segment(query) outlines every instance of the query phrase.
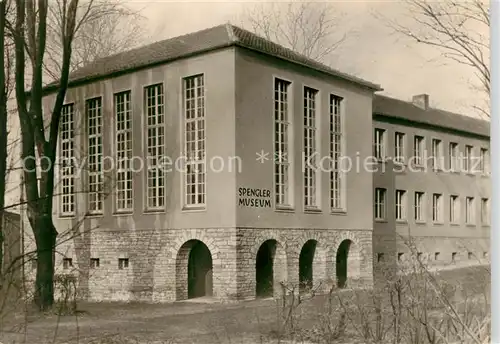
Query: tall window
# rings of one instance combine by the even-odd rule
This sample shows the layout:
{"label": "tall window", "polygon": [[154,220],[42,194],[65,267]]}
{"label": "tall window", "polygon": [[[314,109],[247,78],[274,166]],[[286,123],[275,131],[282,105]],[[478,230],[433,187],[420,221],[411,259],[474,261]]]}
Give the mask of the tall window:
{"label": "tall window", "polygon": [[330,206],[332,210],[344,209],[343,191],[345,175],[340,164],[343,147],[343,138],[344,140],[342,129],[343,125],[342,118],[342,98],[334,95],[330,95],[330,157],[333,165],[330,174]]}
{"label": "tall window", "polygon": [[67,104],[62,107],[60,134],[61,139],[60,142],[60,148],[62,160],[61,165],[61,181],[62,187],[61,212],[62,215],[73,215],[75,210],[75,182],[74,178],[75,166],[74,161],[75,155],[74,148],[75,150],[74,141],[74,104]]}
{"label": "tall window", "polygon": [[398,162],[403,163],[405,158],[405,134],[400,132],[396,132],[395,135],[395,161]]}
{"label": "tall window", "polygon": [[432,220],[435,222],[443,222],[443,218],[442,214],[443,214],[442,210],[443,206],[442,201],[442,195],[440,194],[434,193],[433,196],[432,206],[433,212]]}
{"label": "tall window", "polygon": [[131,104],[131,91],[114,94],[115,120],[115,142],[117,163],[116,178],[117,182],[116,187],[116,210],[120,212],[133,210],[133,192],[132,169],[131,163],[132,157],[132,127]]}
{"label": "tall window", "polygon": [[414,195],[414,217],[415,221],[419,222],[423,222],[425,219],[425,212],[424,197],[424,193],[422,192],[415,192]]}
{"label": "tall window", "polygon": [[316,151],[317,147],[316,143],[317,139],[317,123],[316,100],[318,91],[304,86],[304,117],[303,119],[304,123],[303,132],[304,130],[303,144],[305,164],[304,173],[304,204],[306,208],[314,208],[318,207],[317,196],[318,192],[317,187],[317,176],[318,172],[316,164]]}
{"label": "tall window", "polygon": [[480,150],[480,158],[478,166],[479,170],[479,172],[485,174],[489,173],[489,154],[488,149],[482,148]]}
{"label": "tall window", "polygon": [[465,207],[465,219],[467,224],[474,224],[475,221],[474,216],[474,198],[472,197],[466,197],[465,202],[466,202]]}
{"label": "tall window", "polygon": [[290,82],[278,79],[274,80],[274,129],[275,133],[274,148],[275,157],[274,162],[275,166],[274,171],[275,203],[276,207],[292,207],[291,188],[290,182],[292,170],[290,166],[291,158],[291,145],[292,128],[290,106],[289,91],[291,84]]}
{"label": "tall window", "polygon": [[386,217],[386,189],[380,188],[376,188],[375,191],[374,213],[375,219],[380,220],[384,220]]}
{"label": "tall window", "polygon": [[377,160],[384,160],[386,156],[385,139],[385,130],[377,128],[374,131],[374,155]]}
{"label": "tall window", "polygon": [[424,137],[420,136],[415,136],[414,139],[414,150],[413,154],[414,158],[414,164],[417,165],[423,165],[424,161],[424,153],[425,149],[424,142]]}
{"label": "tall window", "polygon": [[464,172],[470,173],[472,168],[472,155],[473,147],[469,145],[466,145],[465,148],[464,159],[464,163],[463,168],[464,166]]}
{"label": "tall window", "polygon": [[459,165],[459,148],[457,143],[451,142],[450,141],[449,148],[449,162],[450,170],[453,171],[458,171]]}
{"label": "tall window", "polygon": [[205,110],[205,93],[204,74],[188,77],[184,79],[184,104],[185,108],[184,129],[185,150],[187,161],[187,166],[185,174],[185,206],[190,207],[204,207],[206,204],[206,133]]}
{"label": "tall window", "polygon": [[434,169],[438,170],[443,169],[443,165],[444,161],[443,160],[443,156],[442,141],[438,139],[433,139],[432,142],[432,151],[433,165]]}
{"label": "tall window", "polygon": [[396,190],[395,198],[396,198],[395,210],[396,214],[396,220],[405,220],[406,218],[406,191],[404,190]]}
{"label": "tall window", "polygon": [[102,130],[102,97],[86,100],[86,115],[88,122],[87,130],[88,138],[88,159],[89,163],[88,168],[88,183],[89,187],[88,202],[88,207],[89,213],[102,213],[103,209],[103,187],[102,162],[103,153]]}
{"label": "tall window", "polygon": [[489,203],[489,199],[487,198],[482,198],[481,201],[481,223],[484,225],[489,225],[490,223],[490,218]]}
{"label": "tall window", "polygon": [[451,195],[450,198],[450,219],[449,217],[450,223],[455,223],[453,224],[459,223],[460,211],[459,200],[458,196],[454,195]]}
{"label": "tall window", "polygon": [[144,92],[147,124],[146,143],[148,160],[147,163],[147,209],[152,210],[161,209],[165,204],[165,174],[161,165],[161,161],[165,153],[165,135],[164,95],[163,84],[158,84],[145,87]]}

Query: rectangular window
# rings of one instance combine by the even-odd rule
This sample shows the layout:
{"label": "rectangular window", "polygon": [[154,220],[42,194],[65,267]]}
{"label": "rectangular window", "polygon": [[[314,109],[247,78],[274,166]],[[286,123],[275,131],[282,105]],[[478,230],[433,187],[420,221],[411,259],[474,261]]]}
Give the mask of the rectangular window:
{"label": "rectangular window", "polygon": [[465,207],[466,224],[474,224],[475,221],[474,216],[474,198],[472,197],[466,197],[465,202],[466,202]]}
{"label": "rectangular window", "polygon": [[454,172],[458,171],[459,165],[459,148],[457,143],[451,142],[450,141],[449,148],[449,162],[450,170]]}
{"label": "rectangular window", "polygon": [[376,188],[375,191],[375,202],[374,215],[376,220],[384,220],[386,216],[386,189],[380,188]]}
{"label": "rectangular window", "polygon": [[103,155],[103,140],[102,135],[103,131],[102,108],[102,97],[86,100],[86,115],[88,123],[87,129],[88,141],[88,184],[89,188],[88,199],[88,211],[92,214],[102,214],[103,208],[103,192],[104,184],[102,167]]}
{"label": "rectangular window", "polygon": [[396,220],[406,220],[406,191],[404,190],[396,190],[395,199],[396,197],[396,206],[395,210],[396,214]]}
{"label": "rectangular window", "polygon": [[425,210],[424,199],[424,193],[422,192],[415,192],[414,195],[414,217],[415,221],[419,222],[423,222],[425,219],[425,215],[424,208]]}
{"label": "rectangular window", "polygon": [[131,91],[125,91],[114,95],[115,121],[115,144],[117,164],[116,175],[116,190],[115,207],[118,212],[125,212],[132,211],[133,207],[133,192],[132,169],[131,163],[132,161],[132,124],[131,101]]}
{"label": "rectangular window", "polygon": [[156,210],[165,207],[165,174],[162,169],[161,162],[165,154],[165,122],[163,84],[158,84],[144,87],[144,101],[146,108],[147,131],[146,136],[147,140],[146,145],[148,161],[147,162],[147,174],[146,178],[147,188],[147,201],[146,205],[148,210]]}
{"label": "rectangular window", "polygon": [[472,168],[472,158],[473,147],[469,145],[466,145],[465,147],[464,160],[464,172],[469,173],[471,172]]}
{"label": "rectangular window", "polygon": [[316,107],[318,91],[304,86],[304,102],[303,107],[304,115],[303,119],[304,123],[303,130],[303,146],[305,163],[304,170],[304,204],[305,208],[318,208],[318,190],[317,186],[318,176],[318,170],[316,166],[317,140],[317,114]]}
{"label": "rectangular window", "polygon": [[443,204],[442,203],[442,195],[440,194],[434,193],[433,196],[433,200],[432,204],[433,214],[432,218],[433,222],[439,222],[437,223],[443,222],[442,211]]}
{"label": "rectangular window", "polygon": [[481,223],[484,225],[489,225],[490,223],[490,216],[489,203],[489,199],[487,198],[482,198],[481,201]]}
{"label": "rectangular window", "polygon": [[274,145],[274,172],[275,204],[277,208],[288,208],[292,207],[291,186],[291,178],[292,170],[290,165],[291,161],[291,140],[293,131],[292,126],[292,121],[289,91],[291,86],[290,82],[278,79],[274,80],[274,130],[275,134]]}
{"label": "rectangular window", "polygon": [[100,265],[100,259],[98,258],[90,258],[90,267],[91,269],[95,269],[99,267]]}
{"label": "rectangular window", "polygon": [[385,159],[386,155],[385,134],[385,130],[377,128],[374,131],[374,156],[377,160],[381,161]]}
{"label": "rectangular window", "polygon": [[343,132],[342,98],[334,95],[330,95],[330,156],[332,164],[333,165],[330,174],[330,206],[332,210],[340,210],[345,208],[345,203],[343,197],[344,193],[343,190],[345,183],[345,175],[340,164],[342,154],[344,137]]}
{"label": "rectangular window", "polygon": [[206,133],[205,110],[205,93],[204,74],[184,78],[184,143],[185,154],[187,161],[186,171],[184,174],[184,187],[185,207],[192,207],[203,208],[206,204]]}
{"label": "rectangular window", "polygon": [[118,268],[121,270],[129,267],[129,259],[127,258],[119,258],[118,261]]}
{"label": "rectangular window", "polygon": [[395,162],[404,163],[405,157],[405,141],[406,137],[404,133],[398,132],[396,132],[395,135]]}
{"label": "rectangular window", "polygon": [[68,269],[72,267],[73,267],[72,260],[72,258],[63,258],[63,269]]}
{"label": "rectangular window", "polygon": [[377,261],[379,262],[383,262],[384,260],[384,253],[377,253]]}
{"label": "rectangular window", "polygon": [[164,157],[165,153],[165,132],[164,97],[163,83],[144,87],[144,100],[147,124],[146,140],[147,158],[147,173],[146,177],[147,193],[147,201],[146,205],[148,210],[157,210],[163,208],[165,204],[165,174],[161,165],[161,161]]}
{"label": "rectangular window", "polygon": [[480,173],[484,174],[488,174],[489,172],[489,153],[488,149],[482,148],[480,150],[480,157],[479,164],[478,168]]}
{"label": "rectangular window", "polygon": [[61,179],[62,191],[61,208],[60,210],[62,215],[74,215],[75,207],[75,182],[74,178],[75,172],[75,164],[74,160],[75,156],[75,144],[74,139],[75,135],[74,130],[74,104],[67,104],[62,107],[60,133],[60,150],[62,159],[61,164]]}
{"label": "rectangular window", "polygon": [[422,166],[424,163],[424,158],[425,144],[424,137],[420,136],[415,136],[414,139],[414,150],[413,154],[414,158],[414,164],[417,165]]}
{"label": "rectangular window", "polygon": [[460,207],[459,200],[458,196],[455,195],[451,195],[450,198],[450,219],[449,217],[450,223],[456,224],[459,223],[460,219]]}
{"label": "rectangular window", "polygon": [[432,154],[433,168],[436,170],[442,170],[443,168],[444,161],[443,160],[443,156],[442,141],[438,139],[433,139],[432,142]]}

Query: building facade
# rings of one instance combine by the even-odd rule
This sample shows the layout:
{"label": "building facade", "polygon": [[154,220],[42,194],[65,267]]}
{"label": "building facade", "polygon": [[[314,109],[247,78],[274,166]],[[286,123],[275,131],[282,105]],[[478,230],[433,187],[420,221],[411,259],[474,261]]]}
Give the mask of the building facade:
{"label": "building facade", "polygon": [[491,191],[489,163],[489,123],[483,120],[430,108],[428,94],[414,96],[412,103],[377,95],[374,100],[373,135],[374,157],[379,161],[374,176],[374,233],[373,242],[375,267],[387,265],[383,263],[404,263],[413,258],[418,257],[431,267],[440,269],[488,262],[490,223],[490,197]]}
{"label": "building facade", "polygon": [[[74,274],[78,279],[79,297],[96,300],[172,301],[204,296],[238,300],[281,294],[283,282],[289,289],[372,286],[374,262],[382,254],[396,256],[402,249],[397,248],[396,234],[399,230],[389,203],[399,175],[374,172],[363,163],[371,158],[374,126],[393,131],[391,122],[398,112],[377,112],[379,86],[334,70],[232,25],[222,25],[103,59],[72,73],[61,118],[57,191],[54,207],[54,220],[60,234],[56,258],[57,274]],[[378,211],[374,201],[380,188],[385,188],[385,222],[373,221]],[[48,111],[53,106],[57,85],[48,85],[44,104]],[[426,228],[420,232],[422,238],[434,235]],[[408,136],[417,129],[408,120]]]}
{"label": "building facade", "polygon": [[[339,164],[342,155],[369,157],[372,149],[365,139],[371,136],[372,99],[378,86],[333,70],[231,25],[222,25],[105,59],[72,74],[61,118],[59,156],[61,160],[76,162],[59,164],[58,196],[54,204],[54,220],[60,234],[56,262],[58,273],[77,274],[81,297],[98,300],[172,301],[201,296],[212,296],[227,299],[244,299],[280,294],[280,282],[303,287],[372,285],[372,174],[367,171],[342,173],[328,168],[328,163]],[[54,86],[47,86],[44,103],[49,110],[55,100]]]}

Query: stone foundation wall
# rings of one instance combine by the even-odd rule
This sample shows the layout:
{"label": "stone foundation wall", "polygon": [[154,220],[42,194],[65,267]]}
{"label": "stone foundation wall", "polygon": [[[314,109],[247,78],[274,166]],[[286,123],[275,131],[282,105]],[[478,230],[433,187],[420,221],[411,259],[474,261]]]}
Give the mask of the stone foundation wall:
{"label": "stone foundation wall", "polygon": [[314,287],[329,288],[336,280],[336,256],[339,245],[346,240],[351,241],[347,262],[348,287],[371,286],[373,282],[372,269],[372,234],[370,230],[348,231],[296,229],[262,229],[228,228],[220,229],[149,230],[137,231],[96,231],[74,239],[60,238],[56,256],[56,275],[74,275],[78,281],[78,297],[95,301],[123,301],[170,302],[187,298],[187,275],[189,251],[194,239],[203,242],[211,253],[212,263],[211,277],[214,297],[226,300],[252,299],[256,297],[256,257],[261,245],[268,240],[274,240],[276,245],[273,268],[274,290],[276,296],[280,291],[280,281],[292,286],[299,284],[299,263],[301,249],[307,241],[314,240],[316,244],[312,266]]}
{"label": "stone foundation wall", "polygon": [[[411,260],[415,255],[419,255],[421,260],[430,268],[437,270],[458,267],[489,264],[490,260],[489,255],[489,247],[490,243],[489,238],[479,237],[464,238],[456,237],[426,237],[418,236],[412,237],[410,241],[408,238],[398,237],[394,234],[378,235],[374,233],[373,240],[373,248],[374,270],[376,275],[379,270],[400,265]],[[383,261],[380,261],[380,254],[383,254]]]}

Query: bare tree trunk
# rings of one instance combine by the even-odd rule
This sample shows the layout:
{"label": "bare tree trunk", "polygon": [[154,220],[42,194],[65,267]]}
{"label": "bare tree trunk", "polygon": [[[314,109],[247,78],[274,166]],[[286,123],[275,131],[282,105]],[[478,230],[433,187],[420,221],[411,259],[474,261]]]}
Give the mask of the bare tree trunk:
{"label": "bare tree trunk", "polygon": [[[39,233],[35,237],[37,248],[37,269],[35,287],[35,297],[34,297],[36,305],[42,310],[49,308],[53,305],[54,299],[53,287],[54,267],[54,252],[57,234],[50,215],[48,216],[43,216],[38,219],[37,220],[35,233]],[[47,233],[47,235],[40,235],[40,233]]]}
{"label": "bare tree trunk", "polygon": [[7,155],[7,85],[5,56],[5,32],[6,10],[6,1],[0,1],[0,71],[0,288],[2,283],[4,250],[4,216],[5,194]]}

